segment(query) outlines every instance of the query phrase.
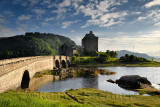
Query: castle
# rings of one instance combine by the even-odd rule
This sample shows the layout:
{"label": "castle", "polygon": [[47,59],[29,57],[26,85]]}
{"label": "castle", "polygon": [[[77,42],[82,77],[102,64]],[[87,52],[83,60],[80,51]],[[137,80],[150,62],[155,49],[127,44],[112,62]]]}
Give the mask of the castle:
{"label": "castle", "polygon": [[90,33],[85,35],[85,36],[82,40],[82,46],[85,48],[83,50],[85,55],[94,55],[97,50],[98,52],[98,37],[95,36],[91,30]]}
{"label": "castle", "polygon": [[82,40],[82,46],[77,46],[79,45],[73,46],[68,46],[65,44],[61,45],[61,48],[60,46],[59,50],[60,55],[72,56],[76,53],[78,53],[82,55],[95,55],[96,53],[97,50],[98,52],[98,37],[95,36],[91,30],[90,33],[85,35],[85,36]]}

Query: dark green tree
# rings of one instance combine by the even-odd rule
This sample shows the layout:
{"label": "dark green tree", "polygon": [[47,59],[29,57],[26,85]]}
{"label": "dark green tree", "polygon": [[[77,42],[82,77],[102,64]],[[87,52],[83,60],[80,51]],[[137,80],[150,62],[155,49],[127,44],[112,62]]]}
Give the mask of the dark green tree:
{"label": "dark green tree", "polygon": [[48,55],[58,55],[59,53],[59,47],[63,44],[65,43],[70,46],[71,45],[75,45],[75,43],[73,41],[66,37],[58,35],[46,33],[42,33],[37,32],[33,33],[27,33],[24,35],[20,35],[12,37],[6,38],[0,38],[0,59],[14,58],[19,57],[35,56]]}
{"label": "dark green tree", "polygon": [[118,54],[116,51],[113,51],[107,50],[106,53],[106,55],[107,53],[110,57],[115,58],[119,55]]}
{"label": "dark green tree", "polygon": [[98,61],[102,63],[107,62],[110,58],[111,57],[107,54],[103,52],[98,52],[99,56],[97,59]]}
{"label": "dark green tree", "polygon": [[80,57],[80,54],[78,53],[75,54],[76,57]]}

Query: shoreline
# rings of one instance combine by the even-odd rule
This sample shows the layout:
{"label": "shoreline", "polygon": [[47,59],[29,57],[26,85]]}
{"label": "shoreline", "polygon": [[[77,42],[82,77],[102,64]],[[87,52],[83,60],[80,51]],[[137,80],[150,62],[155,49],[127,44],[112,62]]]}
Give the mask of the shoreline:
{"label": "shoreline", "polygon": [[145,65],[133,64],[85,64],[87,65],[83,64],[77,64],[73,67],[160,67],[160,63],[159,65],[151,65],[143,64]]}
{"label": "shoreline", "polygon": [[[46,107],[44,106],[67,107],[95,107],[93,106],[102,107],[115,106],[119,107],[120,106],[122,107],[142,105],[149,106],[153,106],[160,105],[160,96],[155,94],[158,91],[150,90],[139,90],[141,94],[142,95],[125,95],[115,94],[111,92],[99,90],[100,89],[88,88],[82,88],[78,89],[73,89],[67,90],[64,92],[26,92],[23,90],[18,90],[8,91],[4,93],[1,93],[0,96],[1,101],[0,102],[0,106],[7,107],[14,106],[19,107],[26,106],[24,107],[37,106],[41,106]],[[145,96],[145,95],[147,92],[152,93],[150,96]]]}

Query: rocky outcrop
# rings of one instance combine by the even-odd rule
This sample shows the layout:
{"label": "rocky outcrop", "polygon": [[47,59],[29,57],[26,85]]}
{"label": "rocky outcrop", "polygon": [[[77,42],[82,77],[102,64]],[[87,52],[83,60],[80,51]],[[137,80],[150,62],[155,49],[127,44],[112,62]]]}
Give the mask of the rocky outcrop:
{"label": "rocky outcrop", "polygon": [[146,87],[151,86],[151,83],[147,78],[138,76],[139,75],[125,75],[127,76],[123,76],[118,80],[116,80],[116,82],[120,87],[124,88],[128,88],[137,89]]}
{"label": "rocky outcrop", "polygon": [[110,79],[106,81],[109,82],[114,83],[116,82],[111,79]]}
{"label": "rocky outcrop", "polygon": [[117,73],[113,72],[112,72],[106,69],[98,69],[99,73],[99,74],[104,75],[115,75]]}

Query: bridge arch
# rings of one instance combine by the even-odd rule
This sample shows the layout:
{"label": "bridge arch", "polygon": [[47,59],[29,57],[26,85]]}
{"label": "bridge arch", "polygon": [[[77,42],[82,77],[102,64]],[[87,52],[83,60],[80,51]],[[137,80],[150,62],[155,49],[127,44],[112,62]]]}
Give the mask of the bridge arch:
{"label": "bridge arch", "polygon": [[60,66],[60,64],[58,60],[57,61],[56,59],[55,64],[58,69]]}
{"label": "bridge arch", "polygon": [[62,68],[66,68],[67,66],[65,60],[62,60]]}
{"label": "bridge arch", "polygon": [[30,78],[29,71],[27,70],[25,70],[23,74],[22,80],[21,83],[21,88],[24,89],[29,87]]}

